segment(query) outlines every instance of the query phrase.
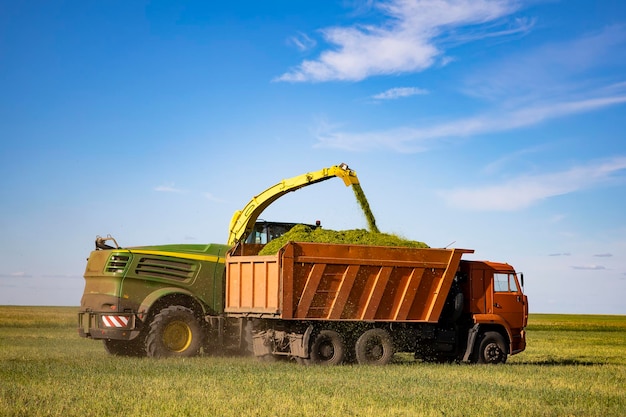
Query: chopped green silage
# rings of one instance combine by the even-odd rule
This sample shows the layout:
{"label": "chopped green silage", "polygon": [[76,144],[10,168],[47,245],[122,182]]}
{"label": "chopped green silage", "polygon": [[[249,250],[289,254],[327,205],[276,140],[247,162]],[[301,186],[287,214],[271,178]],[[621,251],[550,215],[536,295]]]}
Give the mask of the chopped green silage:
{"label": "chopped green silage", "polygon": [[369,232],[362,229],[358,229],[338,231],[330,230],[319,228],[314,229],[305,225],[296,225],[291,230],[280,237],[268,243],[259,253],[259,255],[272,255],[277,253],[280,248],[290,241],[299,242],[309,242],[343,244],[369,245],[378,246],[394,246],[420,248],[428,248],[429,246],[422,242],[407,240],[393,234],[379,233]]}
{"label": "chopped green silage", "polygon": [[374,216],[369,205],[369,203],[360,184],[353,184],[352,188],[358,203],[363,211],[367,221],[370,232],[379,233],[379,230],[376,224]]}

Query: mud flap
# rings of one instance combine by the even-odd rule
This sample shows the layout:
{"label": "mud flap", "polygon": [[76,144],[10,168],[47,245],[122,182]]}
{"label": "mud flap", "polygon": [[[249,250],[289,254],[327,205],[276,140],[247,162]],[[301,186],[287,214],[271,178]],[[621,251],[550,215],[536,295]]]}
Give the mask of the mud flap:
{"label": "mud flap", "polygon": [[468,337],[466,350],[462,360],[464,362],[469,362],[472,354],[480,325],[479,324],[475,324],[472,329],[471,328],[468,332]]}
{"label": "mud flap", "polygon": [[273,331],[270,330],[254,334],[253,337],[253,352],[255,356],[259,357],[267,355],[271,355],[273,352]]}
{"label": "mud flap", "polygon": [[299,334],[293,333],[289,335],[290,343],[290,354],[292,357],[309,358],[309,345],[310,337],[313,331],[313,326],[309,325],[304,334]]}

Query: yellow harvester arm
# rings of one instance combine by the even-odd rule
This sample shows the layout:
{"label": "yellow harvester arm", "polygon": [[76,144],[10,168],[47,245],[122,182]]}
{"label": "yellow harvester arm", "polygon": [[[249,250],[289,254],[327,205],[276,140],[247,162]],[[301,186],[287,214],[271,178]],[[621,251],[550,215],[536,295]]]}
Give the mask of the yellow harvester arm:
{"label": "yellow harvester arm", "polygon": [[282,196],[290,192],[295,191],[303,187],[324,181],[333,177],[338,177],[342,179],[347,186],[359,183],[356,173],[350,169],[346,164],[342,164],[297,176],[289,179],[285,179],[252,198],[248,204],[241,210],[235,212],[230,223],[229,232],[228,244],[233,245],[245,239],[253,229],[255,222],[262,211],[266,209],[269,205]]}

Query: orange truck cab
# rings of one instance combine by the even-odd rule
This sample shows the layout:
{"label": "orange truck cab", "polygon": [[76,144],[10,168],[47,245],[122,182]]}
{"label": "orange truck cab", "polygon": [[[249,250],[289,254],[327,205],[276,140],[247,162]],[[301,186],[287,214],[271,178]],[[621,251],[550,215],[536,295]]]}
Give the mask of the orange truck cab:
{"label": "orange truck cab", "polygon": [[[510,354],[515,354],[523,351],[526,346],[525,333],[524,329],[527,325],[528,315],[528,302],[527,297],[522,291],[523,277],[520,273],[521,284],[513,267],[509,264],[485,261],[462,261],[460,266],[461,276],[469,278],[469,285],[464,286],[464,298],[467,302],[465,307],[472,317],[475,324],[474,328],[469,331],[468,346],[475,342],[479,327],[485,332],[491,328],[505,331],[507,336]],[[468,360],[468,354],[464,358]]]}

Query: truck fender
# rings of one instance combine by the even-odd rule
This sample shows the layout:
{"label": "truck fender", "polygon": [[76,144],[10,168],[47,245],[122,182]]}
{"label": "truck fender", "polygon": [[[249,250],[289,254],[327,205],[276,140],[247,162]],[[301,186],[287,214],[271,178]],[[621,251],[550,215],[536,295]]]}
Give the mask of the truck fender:
{"label": "truck fender", "polygon": [[[473,352],[476,339],[481,332],[481,324],[488,329],[498,331],[508,340],[509,352],[511,352],[512,342],[511,331],[506,322],[500,316],[489,314],[484,314],[480,315],[476,315],[474,320],[480,320],[480,322],[475,324],[468,332],[468,341],[466,351],[463,357],[463,361],[466,362],[470,361],[471,356]],[[499,330],[504,330],[504,333]]]}
{"label": "truck fender", "polygon": [[505,342],[508,343],[508,347],[509,353],[513,350],[512,342],[513,338],[512,336],[512,332],[508,323],[500,316],[496,314],[475,314],[474,319],[476,324],[481,324],[491,329],[492,327],[496,330],[500,332],[505,338]]}

